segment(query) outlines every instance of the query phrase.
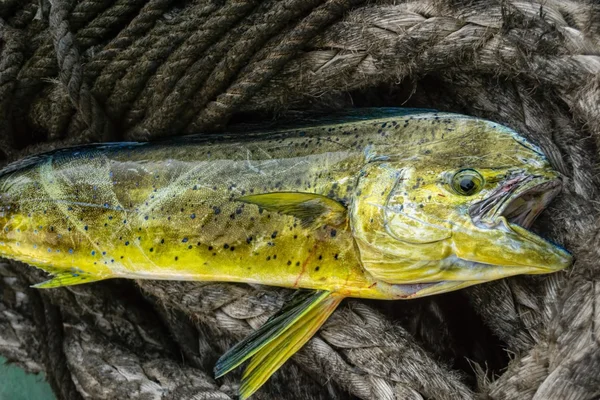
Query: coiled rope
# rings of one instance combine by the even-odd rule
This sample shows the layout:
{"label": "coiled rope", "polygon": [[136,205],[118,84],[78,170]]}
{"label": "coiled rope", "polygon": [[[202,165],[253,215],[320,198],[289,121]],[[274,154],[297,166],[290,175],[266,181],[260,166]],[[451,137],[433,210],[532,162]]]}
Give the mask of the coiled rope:
{"label": "coiled rope", "polygon": [[[72,144],[105,140],[139,140],[222,129],[231,121],[258,112],[266,118],[300,109],[326,109],[355,106],[407,106],[436,108],[484,117],[509,125],[540,144],[557,169],[565,175],[565,191],[538,225],[575,254],[576,263],[570,271],[546,277],[519,277],[475,287],[443,297],[399,304],[349,302],[332,317],[316,337],[257,394],[257,398],[467,399],[482,396],[495,399],[591,398],[598,396],[600,360],[600,291],[599,287],[600,231],[599,177],[600,111],[600,8],[595,2],[568,0],[389,1],[365,2],[349,0],[229,0],[217,1],[133,0],[33,1],[7,0],[0,3],[0,154],[4,162],[35,152]],[[215,382],[210,371],[218,355],[265,320],[285,301],[287,290],[215,283],[144,282],[112,282],[40,292],[28,288],[29,282],[42,280],[38,272],[15,263],[0,266],[0,353],[31,371],[45,371],[57,394],[66,399],[95,398],[234,398],[236,375]],[[471,323],[461,327],[458,318],[470,318]],[[500,344],[511,354],[507,361]]]}

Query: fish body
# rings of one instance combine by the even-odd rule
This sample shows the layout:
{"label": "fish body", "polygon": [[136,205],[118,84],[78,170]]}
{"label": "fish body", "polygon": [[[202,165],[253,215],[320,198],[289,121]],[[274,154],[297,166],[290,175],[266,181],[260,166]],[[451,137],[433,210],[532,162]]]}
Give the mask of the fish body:
{"label": "fish body", "polygon": [[[154,143],[122,143],[95,145],[53,152],[7,167],[0,176],[0,255],[33,265],[55,274],[55,278],[38,287],[51,287],[114,278],[193,280],[257,283],[314,291],[294,303],[297,320],[288,315],[245,342],[245,350],[234,350],[217,374],[222,374],[252,356],[270,369],[251,364],[242,395],[250,395],[273,371],[311,336],[343,297],[386,299],[414,298],[456,289],[511,275],[545,273],[565,268],[572,262],[569,253],[526,229],[560,189],[559,177],[536,146],[500,124],[469,117],[426,110],[373,109],[300,127],[234,135],[191,137]],[[307,329],[287,329],[296,323]]]}

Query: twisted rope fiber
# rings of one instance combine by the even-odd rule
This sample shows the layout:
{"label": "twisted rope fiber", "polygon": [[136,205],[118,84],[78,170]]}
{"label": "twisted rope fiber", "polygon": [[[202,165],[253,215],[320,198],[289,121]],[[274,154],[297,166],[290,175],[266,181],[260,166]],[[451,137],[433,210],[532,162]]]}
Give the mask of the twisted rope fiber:
{"label": "twisted rope fiber", "polygon": [[265,58],[259,61],[252,62],[241,71],[237,82],[230,86],[225,93],[218,96],[216,100],[206,105],[205,109],[199,114],[194,122],[186,130],[191,131],[200,131],[213,128],[217,124],[227,122],[234,110],[238,109],[240,105],[244,103],[288,63],[304,45],[326,26],[336,20],[348,9],[360,1],[352,0],[331,0],[316,9],[308,17],[304,19],[291,31],[284,36],[279,43],[271,48]]}
{"label": "twisted rope fiber", "polygon": [[[134,100],[137,95],[142,89],[147,81],[161,64],[178,45],[193,33],[196,28],[204,23],[217,8],[215,4],[208,4],[198,3],[188,10],[192,16],[172,24],[156,24],[152,30],[145,36],[136,40],[131,46],[118,54],[110,63],[106,63],[99,76],[94,83],[94,91],[105,103],[108,111],[113,119],[119,119],[129,107],[128,103]],[[122,89],[122,84],[131,86],[130,90],[125,93]],[[126,101],[120,97],[125,96]]]}
{"label": "twisted rope fiber", "polygon": [[[172,111],[180,110],[184,104],[193,104],[191,100],[184,102],[180,99],[190,99],[215,68],[216,64],[224,57],[238,38],[242,38],[247,30],[273,5],[268,2],[262,2],[247,18],[230,30],[201,57],[194,57],[188,61],[184,62],[187,68],[184,75],[178,81],[169,79],[164,83],[172,88],[165,90],[164,95],[158,94],[148,109],[161,106],[163,115],[169,107],[178,107]],[[149,92],[145,91],[134,104],[129,114],[125,117],[124,126],[128,127],[133,125],[147,114],[152,115],[148,110],[140,106]],[[173,64],[178,64],[179,50],[167,62],[163,67],[168,68]],[[174,114],[168,113],[168,119]]]}
{"label": "twisted rope fiber", "polygon": [[[235,75],[257,50],[271,37],[282,29],[291,21],[321,3],[321,0],[287,0],[279,2],[273,2],[270,9],[255,12],[252,20],[240,27],[242,31],[227,35],[229,41],[218,47],[215,52],[215,61],[220,59],[216,65],[206,65],[200,60],[200,77],[204,77],[207,72],[212,70],[205,83],[196,78],[193,86],[185,78],[179,81],[182,90],[173,90],[163,106],[155,113],[150,114],[150,121],[148,127],[142,130],[159,136],[164,135],[168,130],[182,128],[191,120],[192,115],[200,111],[210,99],[220,92],[225,89]],[[210,54],[205,60],[212,60]],[[191,97],[191,102],[185,101]],[[171,105],[175,100],[175,106]],[[204,86],[199,87],[202,82]]]}
{"label": "twisted rope fiber", "polygon": [[[172,55],[173,46],[168,47],[168,53],[164,54],[166,60],[157,73],[148,82],[144,81],[127,95],[126,105],[133,102],[133,106],[139,114],[148,108],[147,104],[154,96],[155,90],[159,93],[168,93],[168,87],[174,85],[168,81],[174,82],[200,54],[205,54],[211,45],[219,39],[255,8],[257,2],[253,0],[241,0],[228,4],[216,11],[207,18],[202,26],[192,25],[190,34],[181,37],[182,43]],[[122,99],[125,94],[116,90],[111,97]],[[118,89],[131,87],[125,79],[122,86],[117,86]],[[238,41],[245,36],[239,31]],[[173,110],[173,115],[179,115],[181,111]],[[164,86],[155,87],[164,82]],[[126,124],[131,119],[128,115]],[[186,85],[188,90],[193,86]],[[158,78],[163,76],[172,78]],[[180,66],[178,61],[182,61]]]}
{"label": "twisted rope fiber", "polygon": [[10,99],[16,83],[16,77],[24,59],[23,54],[23,43],[19,38],[17,32],[8,27],[4,21],[0,17],[0,40],[4,42],[0,56],[0,150],[7,156],[12,156],[11,139],[11,131],[10,120],[8,111]]}
{"label": "twisted rope fiber", "polygon": [[[52,8],[38,9],[38,1],[1,4],[0,47],[0,80],[18,102],[0,101],[0,115],[6,115],[7,129],[6,155],[18,158],[18,133],[33,128],[49,138],[62,138],[67,130],[69,140],[27,147],[23,153],[84,141],[92,106],[75,109],[81,88],[72,95],[73,77],[87,87],[127,138],[150,138],[222,126],[237,109],[255,112],[308,106],[399,105],[440,108],[489,118],[513,127],[541,145],[555,167],[565,175],[565,191],[539,224],[547,234],[574,252],[577,262],[570,272],[549,277],[516,278],[471,288],[461,294],[514,355],[505,373],[492,382],[479,361],[479,385],[467,387],[449,364],[454,340],[448,326],[453,317],[433,307],[394,304],[392,308],[405,310],[409,325],[390,324],[394,316],[353,301],[341,308],[315,338],[256,395],[261,398],[345,398],[347,393],[362,398],[473,398],[473,390],[489,398],[587,398],[597,395],[599,384],[591,374],[600,363],[597,327],[600,296],[597,267],[600,218],[597,199],[600,98],[600,7],[584,1],[498,2],[415,1],[391,5],[382,2],[351,10],[335,23],[350,2],[285,3],[299,10],[277,9],[277,2],[180,2],[153,0],[135,3],[125,16],[116,10],[127,4],[117,1],[83,1],[68,12],[71,3],[59,2],[60,19]],[[140,294],[128,283],[126,292],[137,301],[128,301],[114,293],[126,293],[117,281],[44,293],[56,310],[40,308],[35,318],[15,299],[36,302],[21,286],[25,266],[0,267],[2,298],[0,324],[0,351],[35,371],[43,367],[60,394],[98,398],[233,398],[239,378],[234,375],[215,382],[209,373],[217,357],[275,312],[287,298],[287,290],[240,285],[142,281]],[[56,370],[28,348],[44,335],[41,313],[57,328],[50,342],[39,343],[41,353],[65,361],[66,369]],[[70,38],[72,46],[52,47],[50,33]],[[55,84],[60,59],[67,79]],[[288,22],[277,25],[276,13],[288,15]],[[23,34],[35,40],[22,43],[13,40]],[[48,29],[48,9],[55,24]],[[227,16],[227,6],[238,11]],[[225,30],[219,16],[230,24]],[[41,275],[26,281],[41,281]]]}
{"label": "twisted rope fiber", "polygon": [[[375,83],[401,79],[447,68],[468,72],[473,75],[492,73],[508,76],[525,75],[556,88],[567,103],[575,107],[576,115],[592,126],[597,126],[593,121],[600,117],[597,102],[580,111],[574,100],[582,90],[595,90],[586,83],[600,71],[600,58],[597,54],[598,42],[598,7],[579,5],[581,14],[588,13],[596,37],[587,38],[582,32],[576,31],[558,14],[547,12],[542,14],[545,19],[536,19],[533,26],[527,21],[532,19],[534,10],[513,7],[508,11],[523,19],[522,26],[516,25],[507,32],[502,32],[502,6],[488,6],[485,13],[470,15],[461,9],[454,15],[430,2],[414,2],[401,5],[356,10],[343,21],[333,26],[313,42],[318,46],[328,49],[309,51],[288,65],[278,79],[275,79],[256,96],[276,102],[283,96],[292,103],[299,98],[315,97],[342,87],[348,90],[358,89]],[[582,96],[589,99],[598,99],[598,91]],[[292,76],[306,79],[287,79]]]}
{"label": "twisted rope fiber", "polygon": [[[126,0],[120,0],[112,4],[106,2],[105,9],[100,13],[95,13],[101,8],[97,1],[84,1],[77,4],[72,13],[77,16],[74,21],[70,21],[70,29],[77,33],[77,46],[82,51],[86,51],[91,47],[99,44],[103,37],[122,26],[140,7],[141,0],[132,1]],[[31,102],[31,98],[43,88],[49,84],[47,78],[54,77],[59,69],[55,53],[55,42],[51,36],[43,35],[40,43],[33,45],[34,53],[27,62],[20,74],[14,102],[14,108],[23,112],[27,111],[26,105]],[[106,4],[111,6],[106,8]]]}
{"label": "twisted rope fiber", "polygon": [[54,0],[50,10],[49,25],[53,35],[59,70],[59,79],[65,86],[70,98],[74,105],[81,113],[87,125],[90,129],[92,137],[96,137],[106,141],[112,139],[114,132],[103,110],[92,95],[88,86],[83,80],[83,74],[79,52],[75,41],[75,37],[69,28],[68,16],[70,11],[70,6],[67,0]]}

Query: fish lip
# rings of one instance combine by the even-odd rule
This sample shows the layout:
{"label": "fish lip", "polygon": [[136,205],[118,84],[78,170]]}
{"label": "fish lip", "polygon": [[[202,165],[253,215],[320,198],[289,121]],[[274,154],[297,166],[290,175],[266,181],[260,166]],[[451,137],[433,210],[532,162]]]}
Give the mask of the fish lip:
{"label": "fish lip", "polygon": [[517,225],[528,230],[539,215],[560,192],[562,188],[562,181],[558,178],[550,178],[542,176],[518,175],[509,178],[496,190],[484,199],[474,204],[469,207],[469,214],[474,224],[479,227],[489,229],[497,226],[503,216],[508,223]]}

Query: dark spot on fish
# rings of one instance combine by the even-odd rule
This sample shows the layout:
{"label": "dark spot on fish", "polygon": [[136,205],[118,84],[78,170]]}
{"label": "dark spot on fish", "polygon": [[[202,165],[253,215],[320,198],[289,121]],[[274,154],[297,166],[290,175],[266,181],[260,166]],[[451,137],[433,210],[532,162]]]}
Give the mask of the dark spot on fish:
{"label": "dark spot on fish", "polygon": [[330,233],[331,237],[335,237],[337,233],[338,232],[334,229],[332,229]]}
{"label": "dark spot on fish", "polygon": [[182,241],[184,243],[188,242],[188,238],[186,237],[187,238],[183,238]]}
{"label": "dark spot on fish", "polygon": [[287,262],[288,267],[289,266],[290,266],[292,262],[289,260]]}
{"label": "dark spot on fish", "polygon": [[220,208],[215,206],[216,207],[213,207],[214,214],[217,215],[221,213],[221,209]]}
{"label": "dark spot on fish", "polygon": [[155,249],[151,248],[149,250],[150,252],[154,252],[152,251]]}
{"label": "dark spot on fish", "polygon": [[320,267],[321,266],[316,266],[315,269],[315,271],[319,271]]}
{"label": "dark spot on fish", "polygon": [[298,262],[300,261],[296,262],[295,266],[300,266],[300,262]]}
{"label": "dark spot on fish", "polygon": [[129,241],[126,241],[125,244],[127,247],[129,245]]}
{"label": "dark spot on fish", "polygon": [[338,253],[334,254],[334,259],[337,260],[338,260],[339,255],[337,254]]}
{"label": "dark spot on fish", "polygon": [[209,251],[212,251],[213,249],[212,245],[211,247],[210,245],[208,248]]}
{"label": "dark spot on fish", "polygon": [[271,260],[271,256],[267,256],[266,259],[266,261],[270,261]]}
{"label": "dark spot on fish", "polygon": [[192,247],[194,246],[190,245],[189,244],[188,249],[192,249]]}
{"label": "dark spot on fish", "polygon": [[229,247],[229,245],[228,244],[224,244],[223,248],[226,249],[230,248]]}
{"label": "dark spot on fish", "polygon": [[230,251],[234,251],[235,247],[233,246],[231,246],[230,249]]}
{"label": "dark spot on fish", "polygon": [[278,231],[274,231],[271,236],[272,239],[275,239],[277,236]]}
{"label": "dark spot on fish", "polygon": [[174,260],[177,261],[178,261],[178,256],[175,256]]}

